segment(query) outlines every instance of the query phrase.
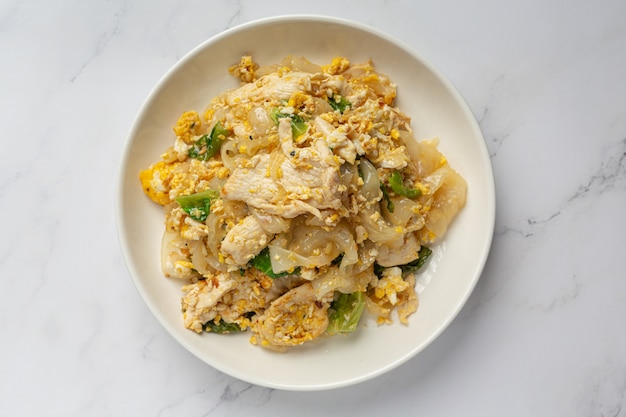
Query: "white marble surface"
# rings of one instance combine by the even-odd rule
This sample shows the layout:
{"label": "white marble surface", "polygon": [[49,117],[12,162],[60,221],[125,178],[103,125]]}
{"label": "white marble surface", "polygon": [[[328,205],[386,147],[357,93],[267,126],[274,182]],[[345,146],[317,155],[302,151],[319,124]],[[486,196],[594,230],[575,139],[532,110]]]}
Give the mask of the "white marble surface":
{"label": "white marble surface", "polygon": [[[2,163],[0,167],[0,211],[3,223],[0,245],[0,416],[146,416],[293,415],[552,416],[626,416],[626,214],[626,3],[622,0],[578,1],[513,0],[308,2],[94,0],[90,1],[6,0],[0,3],[0,113],[2,120]],[[175,342],[153,318],[136,291],[123,262],[115,230],[114,199],[118,166],[130,125],[143,100],[162,74],[191,48],[220,31],[257,18],[294,13],[318,13],[353,19],[390,33],[433,61],[463,93],[483,129],[495,172],[498,208],[494,244],[483,276],[465,308],[439,339],[406,365],[372,381],[339,390],[312,393],[271,390],[240,382],[203,364]]]}

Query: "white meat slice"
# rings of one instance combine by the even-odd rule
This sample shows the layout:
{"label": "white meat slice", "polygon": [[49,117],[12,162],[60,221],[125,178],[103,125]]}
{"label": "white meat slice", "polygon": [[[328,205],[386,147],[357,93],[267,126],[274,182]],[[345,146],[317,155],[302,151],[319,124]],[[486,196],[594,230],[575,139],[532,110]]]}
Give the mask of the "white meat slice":
{"label": "white meat slice", "polygon": [[320,299],[317,298],[311,284],[305,283],[289,291],[274,301],[258,320],[254,329],[261,338],[261,345],[268,348],[300,345],[317,338],[325,331],[329,323],[328,310],[332,297],[332,293]]}
{"label": "white meat slice", "polygon": [[300,91],[311,91],[311,74],[300,72],[289,72],[281,76],[276,73],[266,75],[254,82],[246,84],[234,90],[229,91],[225,96],[225,100],[228,105],[238,105],[245,102],[253,102],[264,101],[265,98],[271,98],[277,100],[288,100],[293,93]]}
{"label": "white meat slice", "polygon": [[324,119],[317,117],[315,120],[315,125],[316,131],[322,134],[327,145],[329,147],[339,156],[349,163],[353,165],[356,159],[356,146],[346,135],[345,127],[341,126],[336,128]]}
{"label": "white meat slice", "polygon": [[[334,160],[330,151],[322,142],[313,147],[294,149],[293,156],[285,157],[280,154],[282,160],[278,170],[270,164],[276,163],[276,154],[260,154],[251,158],[249,166],[235,169],[222,189],[222,198],[243,201],[249,206],[262,210],[267,214],[280,216],[286,218],[293,218],[301,214],[310,213],[318,217],[322,217],[320,210],[328,209],[339,210],[342,206],[341,200],[344,193],[340,189],[339,169]],[[272,172],[278,172],[278,175],[267,175]]]}
{"label": "white meat slice", "polygon": [[406,233],[404,238],[378,245],[378,254],[376,257],[376,261],[380,266],[389,267],[403,265],[412,261],[418,258],[421,245],[415,233]]}
{"label": "white meat slice", "polygon": [[278,134],[281,145],[281,149],[286,156],[289,156],[295,149],[293,142],[293,132],[291,126],[291,122],[289,118],[280,118],[278,126]]}
{"label": "white meat slice", "polygon": [[326,91],[330,90],[331,92],[335,91],[341,94],[344,89],[346,82],[345,78],[341,75],[332,75],[334,76],[329,76],[320,83],[319,90],[323,91],[326,90]]}
{"label": "white meat slice", "polygon": [[224,255],[231,257],[235,265],[244,265],[258,254],[267,244],[271,237],[262,226],[258,219],[254,216],[250,215],[245,218],[228,232],[222,242],[221,251]]}
{"label": "white meat slice", "polygon": [[218,273],[205,279],[192,284],[187,285],[182,288],[184,295],[182,299],[182,305],[184,324],[186,328],[193,330],[199,333],[202,332],[202,325],[216,317],[217,311],[213,307],[217,304],[224,294],[232,290],[238,282],[228,274],[219,271]]}
{"label": "white meat slice", "polygon": [[275,234],[287,231],[291,224],[291,219],[287,219],[279,216],[274,215],[270,215],[260,210],[250,207],[250,213],[255,216],[262,228],[267,232],[271,234]]}

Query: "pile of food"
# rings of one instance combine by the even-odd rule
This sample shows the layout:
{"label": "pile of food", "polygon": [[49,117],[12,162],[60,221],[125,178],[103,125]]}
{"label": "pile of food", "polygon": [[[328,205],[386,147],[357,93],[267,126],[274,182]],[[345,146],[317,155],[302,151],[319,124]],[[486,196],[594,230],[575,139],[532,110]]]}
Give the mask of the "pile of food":
{"label": "pile of food", "polygon": [[182,303],[183,326],[197,332],[231,333],[251,330],[251,343],[279,350],[335,334],[355,331],[365,310],[381,324],[398,320],[403,324],[418,307],[414,273],[422,266],[432,251],[427,246],[444,235],[451,221],[465,204],[466,183],[437,149],[437,140],[414,141],[408,116],[395,107],[396,87],[386,75],[377,72],[371,62],[353,64],[340,56],[322,67],[299,57],[288,56],[279,64],[260,67],[247,55],[229,70],[243,85],[215,97],[202,112],[185,111],[174,127],[173,143],[156,162],[139,174],[145,194],[164,208],[165,220],[161,259],[165,276],[184,280]]}

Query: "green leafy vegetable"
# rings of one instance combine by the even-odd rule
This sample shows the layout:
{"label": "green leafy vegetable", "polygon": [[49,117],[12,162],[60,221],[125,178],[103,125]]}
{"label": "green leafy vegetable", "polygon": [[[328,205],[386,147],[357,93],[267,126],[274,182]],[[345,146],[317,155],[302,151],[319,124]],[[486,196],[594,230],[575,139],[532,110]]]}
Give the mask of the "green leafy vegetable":
{"label": "green leafy vegetable", "polygon": [[365,307],[365,303],[362,292],[354,292],[349,294],[339,293],[335,300],[331,304],[329,311],[329,323],[326,332],[331,335],[339,333],[344,333],[355,332]]}
{"label": "green leafy vegetable", "polygon": [[295,114],[291,114],[281,113],[278,108],[274,108],[271,113],[270,117],[275,124],[278,125],[281,118],[289,118],[294,138],[298,137],[305,133],[308,129],[308,126],[305,120],[299,115]]}
{"label": "green leafy vegetable", "polygon": [[420,197],[421,193],[420,189],[416,188],[409,188],[404,186],[402,176],[399,171],[395,171],[388,177],[388,183],[392,190],[398,195],[410,198],[415,198]]}
{"label": "green leafy vegetable", "polygon": [[432,253],[432,250],[425,246],[422,246],[419,251],[418,258],[411,262],[400,266],[403,272],[403,273],[416,271],[422,268],[426,261]]}
{"label": "green leafy vegetable", "polygon": [[219,197],[219,193],[211,189],[207,189],[207,190],[197,193],[185,196],[180,196],[175,199],[181,207],[189,216],[198,221],[205,221],[210,211],[211,201]]}
{"label": "green leafy vegetable", "polygon": [[334,110],[338,110],[343,114],[348,107],[351,107],[351,104],[345,97],[338,95],[333,96],[335,97],[329,98],[328,102],[330,105]]}
{"label": "green leafy vegetable", "polygon": [[383,194],[383,198],[386,202],[387,210],[391,213],[393,213],[395,209],[394,203],[393,202],[390,198],[389,194],[388,193],[387,187],[381,184],[380,188]]}
{"label": "green leafy vegetable", "polygon": [[213,157],[219,150],[222,144],[230,133],[230,131],[224,128],[219,120],[212,129],[210,134],[201,136],[188,151],[188,156],[195,159],[206,161]]}
{"label": "green leafy vegetable", "polygon": [[233,332],[242,332],[242,330],[237,323],[230,323],[220,320],[217,324],[214,319],[203,325],[203,330],[207,332],[211,332],[221,334],[227,334]]}
{"label": "green leafy vegetable", "polygon": [[[268,276],[273,279],[291,274],[287,270],[279,273],[275,273],[272,268],[270,256],[268,247],[266,247],[254,258],[250,262],[251,266],[257,269]],[[291,273],[297,273],[300,270],[298,269]]]}
{"label": "green leafy vegetable", "polygon": [[337,257],[332,260],[331,263],[333,265],[340,265],[343,259],[344,255],[344,253],[340,253]]}
{"label": "green leafy vegetable", "polygon": [[[418,256],[415,260],[403,265],[398,265],[401,269],[403,273],[413,272],[421,269],[429,257],[432,253],[432,250],[425,246],[421,246]],[[387,268],[380,265],[376,263],[374,265],[374,272],[379,278],[382,277],[382,272]]]}

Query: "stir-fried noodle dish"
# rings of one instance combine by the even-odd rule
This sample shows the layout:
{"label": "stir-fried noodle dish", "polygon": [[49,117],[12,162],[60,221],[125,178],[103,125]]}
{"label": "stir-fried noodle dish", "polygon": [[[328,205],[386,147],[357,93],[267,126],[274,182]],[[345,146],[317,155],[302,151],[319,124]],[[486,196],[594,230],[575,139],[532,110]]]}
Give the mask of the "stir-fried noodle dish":
{"label": "stir-fried noodle dish", "polygon": [[415,274],[431,253],[430,245],[444,235],[449,225],[465,204],[466,183],[437,149],[437,139],[414,140],[408,116],[395,107],[396,87],[387,75],[377,72],[372,62],[353,64],[340,56],[321,66],[300,57],[288,56],[279,63],[259,67],[248,55],[228,70],[241,81],[241,86],[208,99],[207,108],[185,111],[173,127],[172,144],[155,163],[139,173],[144,192],[164,209],[165,223],[161,253],[161,267],[165,276],[182,280],[182,323],[194,332],[228,333],[249,331],[251,343],[279,351],[324,337],[356,331],[362,315],[368,314],[381,325],[398,321],[408,326],[408,317],[418,309]]}

